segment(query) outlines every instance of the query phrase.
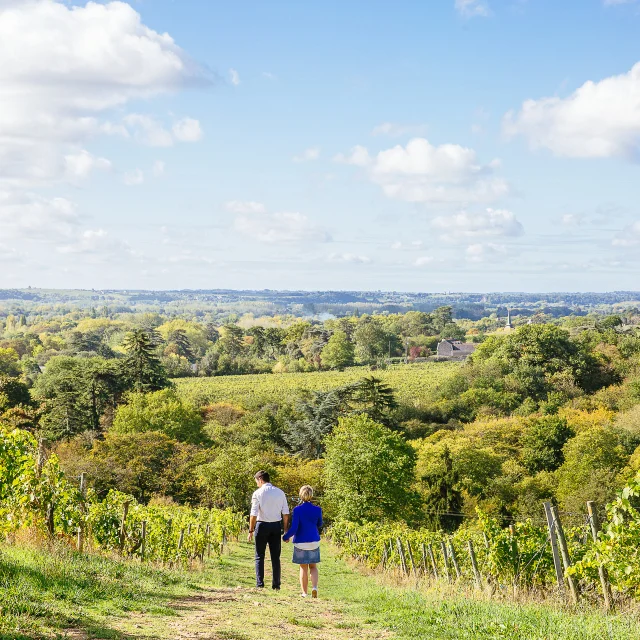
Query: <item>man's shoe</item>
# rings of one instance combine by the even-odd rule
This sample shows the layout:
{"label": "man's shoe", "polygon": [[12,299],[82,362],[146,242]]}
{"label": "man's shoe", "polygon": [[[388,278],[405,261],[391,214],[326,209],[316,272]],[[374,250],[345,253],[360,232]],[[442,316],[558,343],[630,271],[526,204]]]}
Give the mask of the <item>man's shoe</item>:
{"label": "man's shoe", "polygon": [[280,589],[279,585],[278,587],[276,587],[275,586],[271,588],[274,590],[279,591]]}

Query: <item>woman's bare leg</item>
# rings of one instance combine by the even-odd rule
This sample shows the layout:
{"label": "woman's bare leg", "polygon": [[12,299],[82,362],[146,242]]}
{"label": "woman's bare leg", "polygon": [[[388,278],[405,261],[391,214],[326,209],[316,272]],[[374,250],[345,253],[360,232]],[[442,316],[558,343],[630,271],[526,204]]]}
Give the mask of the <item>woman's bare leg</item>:
{"label": "woman's bare leg", "polygon": [[305,564],[300,564],[300,583],[303,594],[307,594],[308,588],[308,580],[309,576],[308,573],[309,565]]}
{"label": "woman's bare leg", "polygon": [[316,591],[318,587],[318,583],[319,575],[318,568],[316,564],[310,564],[309,567],[311,578],[312,589],[316,589]]}

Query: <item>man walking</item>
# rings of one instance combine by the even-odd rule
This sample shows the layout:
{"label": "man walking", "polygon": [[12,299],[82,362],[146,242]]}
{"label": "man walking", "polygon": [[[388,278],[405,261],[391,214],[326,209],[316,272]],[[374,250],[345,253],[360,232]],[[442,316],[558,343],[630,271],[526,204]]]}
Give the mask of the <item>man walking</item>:
{"label": "man walking", "polygon": [[282,525],[287,530],[289,523],[289,509],[285,493],[280,489],[271,484],[268,472],[259,470],[254,477],[258,488],[252,495],[248,541],[255,537],[255,561],[256,583],[258,588],[264,588],[264,568],[266,548],[269,547],[270,556],[272,567],[272,588],[279,591],[281,582],[281,566],[280,561]]}

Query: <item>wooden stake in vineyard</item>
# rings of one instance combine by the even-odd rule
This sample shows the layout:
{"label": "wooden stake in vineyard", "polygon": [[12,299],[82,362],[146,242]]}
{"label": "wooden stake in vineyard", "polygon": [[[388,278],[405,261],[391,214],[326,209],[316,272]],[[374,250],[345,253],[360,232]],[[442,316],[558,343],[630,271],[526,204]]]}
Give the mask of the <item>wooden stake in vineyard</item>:
{"label": "wooden stake in vineyard", "polygon": [[[607,570],[600,562],[598,568],[606,610],[609,611],[613,609],[613,599]],[[593,542],[597,543],[598,539],[599,525],[599,521],[596,506],[593,501],[587,502],[587,507]]]}
{"label": "wooden stake in vineyard", "polygon": [[[84,517],[85,509],[86,485],[86,475],[84,472],[80,474],[80,482],[79,487],[81,499],[79,506],[79,510],[81,514],[81,517]],[[84,551],[84,529],[82,521],[81,521],[78,527],[77,534],[77,549],[80,554]]]}
{"label": "wooden stake in vineyard", "polygon": [[123,553],[126,539],[126,521],[130,504],[130,501],[125,501],[123,505],[123,514],[119,534],[119,549],[121,555]]}
{"label": "wooden stake in vineyard", "polygon": [[552,511],[562,558],[565,570],[566,578],[574,605],[578,603],[579,595],[577,585],[572,575],[566,573],[571,566],[571,562],[567,544],[563,529],[556,506],[552,506]]}
{"label": "wooden stake in vineyard", "polygon": [[547,520],[550,540],[557,582],[559,590],[562,594],[565,591],[564,578],[559,555],[555,529],[555,524],[552,509],[552,503],[547,501],[543,503]]}
{"label": "wooden stake in vineyard", "polygon": [[481,575],[478,568],[477,563],[475,552],[472,541],[470,538],[468,541],[468,547],[470,559],[474,575],[476,586],[480,589],[482,588],[482,584]]}

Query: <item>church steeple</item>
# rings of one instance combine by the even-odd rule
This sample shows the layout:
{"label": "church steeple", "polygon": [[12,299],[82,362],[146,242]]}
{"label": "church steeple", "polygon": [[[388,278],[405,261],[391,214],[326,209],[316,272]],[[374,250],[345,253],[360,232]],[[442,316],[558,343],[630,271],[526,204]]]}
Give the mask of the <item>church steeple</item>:
{"label": "church steeple", "polygon": [[508,309],[508,313],[507,320],[505,327],[507,329],[512,329],[513,327],[512,322],[511,324],[510,309]]}

